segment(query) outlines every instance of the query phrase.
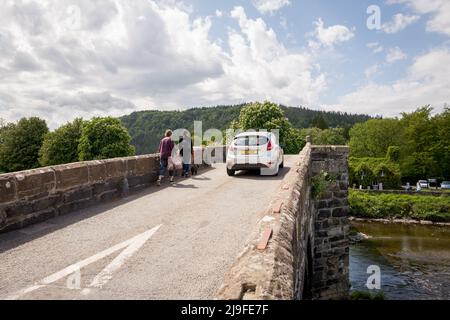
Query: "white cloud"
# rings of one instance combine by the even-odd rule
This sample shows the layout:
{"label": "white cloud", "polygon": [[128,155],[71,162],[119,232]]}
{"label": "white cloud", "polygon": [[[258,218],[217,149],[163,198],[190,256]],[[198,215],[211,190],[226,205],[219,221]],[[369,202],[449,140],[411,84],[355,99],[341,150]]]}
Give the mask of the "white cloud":
{"label": "white cloud", "polygon": [[387,54],[386,57],[386,62],[389,63],[394,63],[394,62],[407,59],[407,55],[398,47],[394,47],[394,48],[389,49]]}
{"label": "white cloud", "polygon": [[[207,84],[216,89],[216,96],[220,96],[226,100],[237,100],[245,98],[255,100],[268,99],[293,105],[317,103],[320,92],[326,89],[325,75],[317,73],[313,57],[306,53],[291,53],[279,42],[273,29],[269,28],[262,19],[251,20],[247,17],[245,11],[242,7],[235,7],[231,13],[232,17],[238,20],[240,31],[231,31],[229,35],[229,45],[231,49],[230,62],[224,65],[226,77],[216,81],[212,81]],[[228,98],[223,97],[228,94]]]}
{"label": "white cloud", "polygon": [[388,4],[392,4],[405,3],[418,13],[430,15],[430,18],[427,22],[427,31],[431,32],[435,32],[448,35],[450,36],[450,1],[446,0],[388,0]]}
{"label": "white cloud", "polygon": [[392,34],[396,33],[403,30],[408,26],[416,22],[420,19],[420,16],[405,15],[400,13],[393,16],[393,21],[383,24],[382,29],[385,33]]}
{"label": "white cloud", "polygon": [[377,42],[371,42],[373,43],[368,43],[366,46],[374,51],[372,52],[374,53],[379,53],[383,52],[384,48]]}
{"label": "white cloud", "polygon": [[263,14],[276,12],[282,8],[291,4],[289,0],[253,0],[253,4],[260,13]]}
{"label": "white cloud", "polygon": [[283,29],[287,30],[288,28],[288,22],[286,18],[287,17],[281,17],[280,20],[280,25],[281,25]]}
{"label": "white cloud", "polygon": [[332,47],[337,44],[348,41],[355,36],[354,32],[345,26],[341,25],[336,25],[328,27],[325,27],[323,20],[320,18],[314,23],[316,28],[313,34],[316,40],[310,41],[309,45],[313,48],[317,48],[322,45],[326,47]]}
{"label": "white cloud", "polygon": [[0,79],[0,117],[13,121],[25,116],[41,116],[46,118],[52,128],[76,117],[88,118],[99,115],[117,115],[129,113],[134,110],[155,108],[164,109],[216,104],[237,103],[245,101],[269,99],[282,103],[296,105],[317,103],[321,92],[326,89],[326,78],[316,66],[318,62],[307,52],[291,51],[278,41],[276,33],[261,19],[250,20],[242,7],[236,7],[231,15],[240,22],[238,30],[231,30],[225,42],[210,40],[212,21],[208,18],[192,18],[189,8],[172,4],[168,6],[148,0],[129,1],[99,0],[77,0],[81,14],[80,27],[72,30],[66,10],[73,0],[47,1],[27,1],[8,1],[0,13]]}
{"label": "white cloud", "polygon": [[216,17],[222,17],[223,16],[223,12],[221,10],[217,10],[215,11]]}
{"label": "white cloud", "polygon": [[340,104],[344,106],[346,110],[353,112],[361,112],[363,109],[365,113],[374,114],[381,114],[387,116],[398,116],[399,110],[406,111],[412,111],[421,106],[430,104],[435,107],[438,111],[442,109],[445,104],[450,102],[449,92],[450,84],[450,79],[447,74],[450,74],[450,52],[448,48],[437,48],[425,54],[416,57],[413,63],[409,68],[406,76],[390,85],[384,85],[371,82],[352,93],[346,95],[339,99]]}
{"label": "white cloud", "polygon": [[365,70],[365,75],[367,79],[371,80],[372,78],[380,73],[379,66],[380,65],[376,64],[370,67]]}

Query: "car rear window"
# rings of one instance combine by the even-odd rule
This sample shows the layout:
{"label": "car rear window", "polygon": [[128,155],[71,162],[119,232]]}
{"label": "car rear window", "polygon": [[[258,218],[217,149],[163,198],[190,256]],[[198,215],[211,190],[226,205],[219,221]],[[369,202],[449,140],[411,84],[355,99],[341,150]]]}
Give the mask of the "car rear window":
{"label": "car rear window", "polygon": [[257,146],[266,145],[269,141],[268,137],[262,136],[242,136],[244,137],[240,137],[236,138],[234,142],[236,146]]}

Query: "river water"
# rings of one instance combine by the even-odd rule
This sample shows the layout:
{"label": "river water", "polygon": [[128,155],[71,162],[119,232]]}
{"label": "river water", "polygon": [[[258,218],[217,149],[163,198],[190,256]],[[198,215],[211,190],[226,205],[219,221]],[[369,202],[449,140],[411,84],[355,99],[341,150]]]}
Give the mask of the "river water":
{"label": "river water", "polygon": [[[417,225],[389,224],[370,222],[351,222],[358,231],[372,237],[360,243],[351,245],[350,252],[350,279],[352,286],[352,291],[364,291],[374,293],[382,291],[387,299],[392,300],[417,299],[421,300],[438,299],[450,300],[450,227],[444,227]],[[379,266],[381,274],[381,290],[369,290],[366,286],[367,280],[373,273],[368,273],[369,266]]]}

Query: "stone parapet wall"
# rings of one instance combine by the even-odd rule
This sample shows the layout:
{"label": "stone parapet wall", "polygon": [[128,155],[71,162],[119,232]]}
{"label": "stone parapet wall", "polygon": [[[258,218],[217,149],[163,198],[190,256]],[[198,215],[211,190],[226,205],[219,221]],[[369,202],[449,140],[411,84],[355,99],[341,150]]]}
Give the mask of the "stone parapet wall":
{"label": "stone parapet wall", "polygon": [[[294,165],[281,183],[264,215],[253,231],[250,240],[229,271],[216,295],[216,299],[235,300],[258,300],[275,299],[290,300],[313,299],[347,299],[349,290],[348,265],[349,244],[347,239],[349,230],[347,197],[348,193],[348,148],[344,147],[313,146],[308,142]],[[332,173],[337,177],[318,201],[311,199],[312,177],[317,176],[322,170]],[[264,237],[271,233],[270,240],[264,249]]]}
{"label": "stone parapet wall", "polygon": [[149,186],[157,179],[159,164],[159,155],[150,155],[95,161],[68,164],[0,175],[0,233],[20,228],[97,204],[119,198],[133,192]]}
{"label": "stone parapet wall", "polygon": [[322,171],[329,173],[334,179],[315,203],[315,223],[313,267],[312,293],[313,299],[348,299],[349,281],[349,242],[348,238],[350,229],[349,219],[348,188],[349,181],[348,172],[348,159],[349,151],[348,147],[332,146],[312,146],[312,175],[317,176]]}
{"label": "stone parapet wall", "polygon": [[[148,187],[155,183],[158,177],[160,159],[158,154],[147,155],[67,164],[0,175],[0,233],[18,229],[62,215],[66,214],[98,204],[121,198],[131,193]],[[216,160],[215,155],[222,155],[226,147],[217,146],[212,148],[196,149],[196,156],[202,164],[205,158],[205,167],[211,163],[209,159],[219,162],[221,157]]]}

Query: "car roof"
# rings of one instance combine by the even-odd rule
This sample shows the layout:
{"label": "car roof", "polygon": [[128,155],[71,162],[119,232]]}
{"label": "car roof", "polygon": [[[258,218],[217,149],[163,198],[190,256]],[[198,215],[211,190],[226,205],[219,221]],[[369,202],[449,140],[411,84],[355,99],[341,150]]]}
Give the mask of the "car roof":
{"label": "car roof", "polygon": [[272,134],[269,132],[256,132],[252,131],[254,132],[247,132],[241,133],[237,135],[236,134],[236,138],[244,137],[249,136],[259,136],[268,137]]}

